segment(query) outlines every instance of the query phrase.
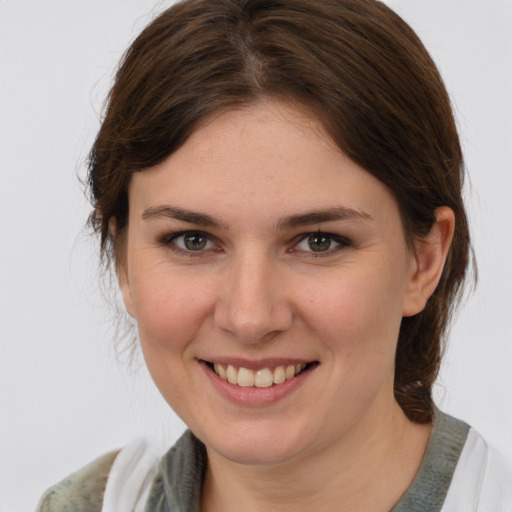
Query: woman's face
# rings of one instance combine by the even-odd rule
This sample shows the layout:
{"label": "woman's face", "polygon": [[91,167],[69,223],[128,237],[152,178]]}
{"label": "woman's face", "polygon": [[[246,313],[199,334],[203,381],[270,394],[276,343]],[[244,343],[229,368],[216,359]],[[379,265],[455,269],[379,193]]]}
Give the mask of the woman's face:
{"label": "woman's face", "polygon": [[211,452],[240,463],[280,465],[368,434],[397,409],[393,396],[394,357],[402,314],[411,312],[409,285],[416,264],[406,245],[398,207],[388,188],[334,147],[318,121],[286,104],[265,102],[224,113],[196,131],[178,151],[156,167],[134,174],[129,189],[130,207],[125,264],[121,272],[121,286],[128,311],[137,321],[143,353],[151,375],[165,399]]}

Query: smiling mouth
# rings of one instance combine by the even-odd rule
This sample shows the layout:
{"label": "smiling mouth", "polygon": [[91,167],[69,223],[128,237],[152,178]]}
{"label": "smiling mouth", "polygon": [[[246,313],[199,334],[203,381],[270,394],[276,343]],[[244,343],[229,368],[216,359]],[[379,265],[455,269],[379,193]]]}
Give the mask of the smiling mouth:
{"label": "smiling mouth", "polygon": [[206,365],[213,371],[223,380],[235,386],[247,387],[266,388],[279,385],[298,376],[312,367],[317,365],[317,362],[307,363],[303,363],[292,365],[280,365],[273,368],[263,368],[254,370],[242,367],[238,367],[228,364],[213,363],[205,361]]}

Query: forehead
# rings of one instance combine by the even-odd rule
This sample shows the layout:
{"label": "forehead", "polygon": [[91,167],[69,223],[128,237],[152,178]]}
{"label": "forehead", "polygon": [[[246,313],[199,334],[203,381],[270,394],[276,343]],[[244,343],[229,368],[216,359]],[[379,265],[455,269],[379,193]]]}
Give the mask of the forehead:
{"label": "forehead", "polygon": [[288,215],[321,207],[338,207],[385,212],[396,207],[395,201],[386,186],[353,161],[336,147],[319,121],[304,111],[288,104],[267,101],[243,108],[225,112],[211,119],[193,133],[184,145],[159,165],[135,174],[130,185],[130,210],[141,210],[170,203],[176,206],[204,209],[206,205],[212,213],[235,214],[242,219],[244,212],[247,216],[270,217]]}

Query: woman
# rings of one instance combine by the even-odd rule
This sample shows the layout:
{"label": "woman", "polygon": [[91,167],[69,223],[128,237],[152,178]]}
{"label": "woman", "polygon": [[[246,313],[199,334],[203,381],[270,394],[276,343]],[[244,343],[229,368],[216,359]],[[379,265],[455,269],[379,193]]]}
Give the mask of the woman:
{"label": "woman", "polygon": [[136,320],[145,361],[160,392],[191,430],[160,460],[148,445],[137,443],[107,455],[67,479],[43,497],[39,510],[232,510],[293,509],[352,510],[511,510],[512,473],[473,429],[435,409],[430,392],[439,367],[443,337],[466,275],[471,248],[461,190],[464,164],[447,94],[433,62],[411,29],[381,2],[366,0],[279,1],[189,0],[170,8],[147,27],[128,50],[111,91],[106,116],[91,153],[90,182],[94,207],[91,222],[100,234],[104,257],[114,263],[127,312]]}

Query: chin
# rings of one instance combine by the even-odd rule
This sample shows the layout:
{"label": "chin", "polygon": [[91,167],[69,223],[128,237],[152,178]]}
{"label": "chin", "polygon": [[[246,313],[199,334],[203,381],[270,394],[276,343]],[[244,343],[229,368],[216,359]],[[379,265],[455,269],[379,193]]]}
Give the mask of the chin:
{"label": "chin", "polygon": [[226,446],[214,447],[210,447],[224,458],[234,463],[247,466],[274,466],[285,465],[294,461],[297,457],[297,452],[291,448],[271,446],[260,446],[260,444],[253,443],[249,447],[248,443],[241,443],[240,446],[230,444]]}
{"label": "chin", "polygon": [[307,439],[302,439],[295,433],[277,433],[275,429],[269,426],[261,425],[255,428],[240,429],[236,432],[232,432],[219,438],[210,438],[202,436],[198,436],[206,446],[209,454],[213,452],[232,462],[243,465],[252,465],[271,466],[287,464],[298,458],[300,454],[306,451],[306,447],[309,443]]}

